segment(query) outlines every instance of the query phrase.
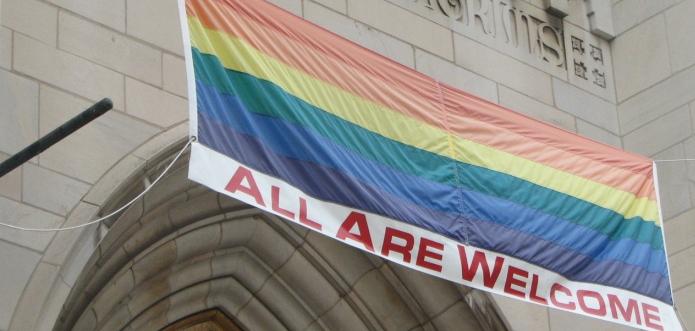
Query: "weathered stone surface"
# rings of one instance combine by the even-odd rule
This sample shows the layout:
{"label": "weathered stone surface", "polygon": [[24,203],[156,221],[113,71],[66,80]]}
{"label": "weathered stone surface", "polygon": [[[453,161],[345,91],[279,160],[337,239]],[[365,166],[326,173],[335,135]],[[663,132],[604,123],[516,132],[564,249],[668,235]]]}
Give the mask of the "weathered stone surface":
{"label": "weathered stone surface", "polygon": [[498,102],[497,85],[496,83],[479,75],[462,68],[452,63],[417,48],[415,52],[416,69],[421,72],[437,80],[458,88],[466,92],[487,100],[493,102]]}
{"label": "weathered stone surface", "polygon": [[614,39],[612,43],[614,58],[622,60],[614,62],[615,81],[618,101],[622,101],[640,91],[654,84],[667,77],[671,71],[668,59],[669,53],[664,19],[662,15],[658,15]]}
{"label": "weathered stone surface", "polygon": [[543,102],[547,104],[553,104],[553,99],[550,75],[502,54],[464,36],[458,34],[454,34],[454,41],[456,52],[455,57],[455,62],[460,66],[497,82],[498,84],[505,85],[511,88]]}
{"label": "weathered stone surface", "polygon": [[[691,208],[691,198],[689,192],[689,182],[686,180],[687,176],[687,170],[685,162],[658,162],[657,166],[662,217],[668,219],[683,212]],[[654,155],[654,159],[680,159],[684,157],[683,148],[683,144],[678,144],[658,154]]]}
{"label": "weathered stone surface", "polygon": [[18,34],[14,37],[14,68],[18,71],[46,82],[78,94],[95,101],[109,96],[112,100],[116,109],[123,109],[124,103],[123,75],[63,51],[59,50]]}
{"label": "weathered stone surface", "polygon": [[184,59],[164,52],[162,62],[163,60],[163,88],[168,91],[183,97],[187,97],[187,88],[186,67]]}
{"label": "weathered stone surface", "polygon": [[340,14],[315,3],[307,1],[304,5],[304,14],[305,18],[364,47],[389,58],[406,66],[413,67],[414,63],[412,46],[402,41],[353,19]]}
{"label": "weathered stone surface", "polygon": [[224,255],[216,256],[212,259],[212,271],[214,277],[227,276],[232,276],[250,292],[254,292],[258,291],[272,273],[270,269],[266,266],[255,256],[250,252],[240,249],[234,249],[236,250],[220,253]]}
{"label": "weathered stone surface", "polygon": [[695,22],[692,18],[693,13],[695,13],[695,2],[691,1],[684,1],[665,12],[667,29],[668,43],[672,68],[673,71],[678,71],[695,63],[695,43],[692,42],[695,31]]}
{"label": "weathered stone surface", "polygon": [[[63,223],[63,218],[24,204],[19,203],[2,197],[0,197],[0,221],[14,225],[33,228],[53,228],[58,227]],[[3,228],[0,232],[0,238],[38,251],[44,251],[54,234],[51,232],[39,232],[41,233],[23,231],[7,228]]]}
{"label": "weathered stone surface", "polygon": [[121,32],[125,32],[125,0],[91,0],[86,2],[81,0],[46,0],[52,3],[105,25],[117,30]]}
{"label": "weathered stone surface", "polygon": [[128,97],[126,101],[126,111],[127,113],[161,127],[167,127],[185,120],[188,116],[188,104],[186,99],[179,97],[144,83],[127,77],[126,80],[126,94]]}
{"label": "weathered stone surface", "polygon": [[300,0],[270,0],[268,1],[278,6],[294,14],[301,17],[302,15],[302,1]]}
{"label": "weathered stone surface", "polygon": [[[42,260],[55,265],[63,265],[67,256],[71,253],[73,246],[77,243],[84,230],[83,228],[69,231],[64,231],[58,232],[46,250]],[[66,222],[63,225],[63,227],[72,226],[83,224],[91,220],[97,215],[98,207],[84,202],[79,202],[68,217]]]}
{"label": "weathered stone surface", "polygon": [[145,164],[145,160],[132,155],[127,155],[122,159],[104,175],[99,180],[90,190],[83,199],[85,201],[97,205],[102,205],[111,194],[117,191],[127,180],[130,176],[135,174],[136,170]]}
{"label": "weathered stone surface", "polygon": [[171,323],[190,315],[204,310],[207,308],[206,303],[206,298],[209,292],[210,287],[210,283],[201,283],[184,289],[174,294],[169,298],[171,305],[167,314],[167,320]]}
{"label": "weathered stone surface", "polygon": [[243,219],[238,219],[222,222],[222,237],[220,247],[227,248],[239,246],[243,246],[255,231],[258,222],[251,218],[245,218]]}
{"label": "weathered stone surface", "polygon": [[692,268],[692,264],[695,259],[695,247],[691,247],[675,254],[669,258],[671,281],[673,290],[677,291],[687,286],[695,284],[695,274]]}
{"label": "weathered stone surface", "polygon": [[176,258],[176,246],[173,240],[162,245],[151,251],[133,264],[132,268],[135,280],[135,283],[139,283],[155,274],[162,269],[167,267],[174,263]]}
{"label": "weathered stone surface", "polygon": [[0,70],[0,101],[0,116],[3,120],[0,123],[0,151],[9,154],[14,154],[37,139],[38,139],[38,131],[36,123],[38,120],[38,84],[33,81],[4,70]]}
{"label": "weathered stone surface", "polygon": [[628,133],[641,126],[693,100],[692,90],[691,86],[695,85],[695,67],[692,67],[676,74],[646,90],[645,90],[622,103],[618,107],[618,111],[622,133]]}
{"label": "weathered stone surface", "polygon": [[599,330],[624,331],[634,331],[635,329],[630,327],[624,326],[618,324],[600,320],[595,318],[580,315],[555,309],[548,309],[548,316],[551,330],[574,331]]}
{"label": "weathered stone surface", "polygon": [[529,116],[538,120],[544,121],[552,125],[571,131],[576,131],[574,117],[566,113],[529,97],[518,92],[501,85],[499,88],[499,104],[512,110]]}
{"label": "weathered stone surface", "polygon": [[624,136],[623,141],[626,149],[645,155],[652,155],[676,143],[684,140],[692,134],[689,108],[685,106],[673,111],[647,124]]}
{"label": "weathered stone surface", "polygon": [[286,328],[258,299],[253,298],[236,316],[244,328],[248,330],[287,330]]}
{"label": "weathered stone surface", "polygon": [[44,304],[58,275],[58,266],[40,262],[32,274],[31,278],[20,300],[17,305],[17,310],[15,311],[10,329],[17,330],[33,330],[37,321],[37,311],[40,311]]}
{"label": "weathered stone surface", "polygon": [[7,69],[11,69],[12,51],[12,31],[4,27],[0,26],[0,67]]}
{"label": "weathered stone surface", "polygon": [[312,310],[315,314],[320,316],[336,304],[339,299],[339,295],[335,288],[327,281],[323,274],[298,251],[277,271],[277,274],[285,283],[290,284],[291,288],[300,295],[302,299]]}
{"label": "weathered stone surface", "polygon": [[59,37],[58,46],[62,49],[136,78],[155,85],[161,85],[162,79],[162,55],[160,51],[145,44],[134,40],[119,33],[61,10],[59,17]]}
{"label": "weathered stone surface", "polygon": [[5,0],[2,4],[1,16],[0,20],[3,25],[39,40],[44,43],[52,46],[56,46],[57,8],[44,2],[35,0]]}
{"label": "weathered stone surface", "polygon": [[69,293],[70,289],[64,282],[59,279],[53,288],[45,303],[41,314],[36,323],[36,331],[51,331],[56,321],[66,299]]}
{"label": "weathered stone surface", "polygon": [[177,261],[183,261],[214,250],[220,244],[221,228],[219,224],[212,224],[183,234],[175,239],[177,251]]}
{"label": "weathered stone surface", "polygon": [[210,282],[210,293],[207,300],[207,306],[211,308],[215,307],[219,308],[231,316],[235,316],[239,311],[253,296],[247,289],[232,277],[225,277],[216,279]]}
{"label": "weathered stone surface", "polygon": [[24,202],[53,212],[60,215],[66,216],[89,189],[89,185],[47,169],[29,164],[23,165],[23,182]]}
{"label": "weathered stone surface", "polygon": [[127,0],[126,6],[127,12],[126,24],[127,33],[131,35],[164,48],[176,54],[183,55],[183,46],[177,5],[177,1],[161,0],[152,0],[148,1],[134,0]]}
{"label": "weathered stone surface", "polygon": [[570,113],[586,121],[598,126],[615,134],[619,133],[618,118],[615,106],[609,102],[558,79],[553,78],[553,90],[557,107]]}
{"label": "weathered stone surface", "polygon": [[317,315],[302,299],[301,294],[293,290],[291,286],[275,275],[269,278],[260,290],[254,296],[259,300],[290,330],[303,330],[308,327]]}
{"label": "weathered stone surface", "polygon": [[581,135],[592,139],[618,148],[622,148],[622,142],[620,137],[608,131],[577,118],[577,133]]}
{"label": "weathered stone surface", "polygon": [[[0,178],[0,195],[5,196],[17,201],[21,200],[22,178],[22,168],[20,167]],[[9,156],[8,154],[0,153],[0,162],[6,160]]]}
{"label": "weathered stone surface", "polygon": [[499,308],[504,317],[512,326],[514,330],[550,331],[548,309],[539,305],[531,304],[518,300],[491,293],[490,298]]}
{"label": "weathered stone surface", "polygon": [[[13,266],[10,268],[4,267],[0,273],[2,280],[0,283],[0,313],[0,328],[5,329],[9,328],[10,322],[17,303],[27,282],[40,259],[40,255],[27,249],[8,243],[4,241],[0,241],[0,265],[5,266]],[[0,211],[5,211],[5,206],[0,205]],[[3,220],[9,220],[5,217],[0,217]]]}
{"label": "weathered stone surface", "polygon": [[[40,159],[40,164],[45,167],[91,183],[95,182],[117,161],[134,148],[142,143],[157,132],[156,128],[113,110],[79,130],[41,154]],[[40,123],[41,135],[49,132],[88,107],[90,103],[84,100],[47,86],[41,85],[41,112]],[[109,192],[103,186],[100,195]],[[116,183],[124,178],[110,178]],[[137,166],[137,162],[129,163],[130,167]]]}
{"label": "weathered stone surface", "polygon": [[695,328],[695,314],[687,313],[689,314],[682,314],[690,307],[695,306],[695,285],[691,285],[684,288],[674,293],[674,299],[676,303],[676,308],[681,312],[679,317],[680,317],[688,330]]}
{"label": "weathered stone surface", "polygon": [[404,284],[408,291],[418,303],[429,319],[440,314],[453,305],[456,301],[461,300],[461,296],[456,290],[453,283],[447,282],[435,277],[405,267],[397,264],[391,264],[392,268],[397,278]]}
{"label": "weathered stone surface", "polygon": [[265,263],[273,269],[276,269],[287,261],[296,249],[284,238],[268,225],[264,222],[260,222],[259,221],[254,233],[246,245]]}
{"label": "weathered stone surface", "polygon": [[[339,12],[346,14],[347,12],[347,7],[346,0],[313,0],[311,1],[319,3],[322,5],[332,9]],[[306,6],[306,1],[305,3],[305,8]]]}
{"label": "weathered stone surface", "polygon": [[328,330],[344,331],[361,330],[369,330],[362,320],[348,302],[343,298],[329,311],[321,317],[321,321],[325,324]]}
{"label": "weathered stone surface", "polygon": [[658,13],[678,1],[675,0],[622,0],[616,3],[615,3],[612,11],[613,17],[613,23],[616,35],[618,35],[639,24],[648,18]]}
{"label": "weathered stone surface", "polygon": [[674,218],[667,221],[664,226],[665,228],[665,236],[667,239],[667,245],[668,253],[672,255],[692,246],[695,246],[695,229],[695,208],[679,215]]}
{"label": "weathered stone surface", "polygon": [[472,330],[479,329],[480,327],[475,317],[472,313],[470,309],[464,301],[459,301],[437,316],[432,321],[432,322],[438,330]]}
{"label": "weathered stone surface", "polygon": [[[449,60],[453,60],[454,56],[451,31],[437,24],[397,6],[384,1],[377,1],[367,6],[360,3],[360,0],[348,0],[347,4],[349,16],[389,34],[423,49]],[[407,21],[409,24],[402,24]]]}
{"label": "weathered stone surface", "polygon": [[132,271],[128,269],[124,272],[114,277],[107,287],[102,289],[93,302],[93,308],[96,314],[97,319],[101,324],[108,319],[113,312],[112,310],[125,298],[127,298],[129,293],[133,288],[135,283],[134,282]]}
{"label": "weathered stone surface", "polygon": [[332,266],[348,285],[352,286],[366,273],[370,270],[374,269],[374,267],[362,252],[358,251],[346,244],[337,241],[329,237],[312,231],[307,236],[306,241],[327,260],[328,264]]}
{"label": "weathered stone surface", "polygon": [[[378,269],[375,269],[364,275],[355,285],[354,290],[369,308],[386,330],[407,330],[418,324],[414,317],[413,314],[401,299],[397,292],[390,286]],[[391,305],[384,305],[384,302],[394,303]]]}

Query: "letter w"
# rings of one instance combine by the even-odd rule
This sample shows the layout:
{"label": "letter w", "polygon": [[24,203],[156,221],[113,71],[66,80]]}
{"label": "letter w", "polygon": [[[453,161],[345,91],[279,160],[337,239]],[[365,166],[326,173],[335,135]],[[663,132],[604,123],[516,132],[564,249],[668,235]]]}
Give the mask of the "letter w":
{"label": "letter w", "polygon": [[459,245],[458,247],[462,269],[462,279],[469,281],[473,281],[473,279],[477,273],[479,268],[482,267],[483,275],[483,282],[485,287],[493,288],[500,274],[504,262],[504,258],[499,256],[495,258],[495,265],[491,273],[490,270],[485,253],[476,250],[473,255],[472,263],[469,265],[465,249],[465,247]]}

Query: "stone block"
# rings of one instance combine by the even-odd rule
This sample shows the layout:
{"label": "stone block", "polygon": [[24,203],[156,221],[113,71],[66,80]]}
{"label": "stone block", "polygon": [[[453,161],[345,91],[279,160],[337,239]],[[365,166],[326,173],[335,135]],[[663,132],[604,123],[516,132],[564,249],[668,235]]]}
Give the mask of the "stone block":
{"label": "stone block", "polygon": [[33,81],[4,70],[0,70],[0,101],[0,116],[3,120],[0,123],[0,151],[9,154],[13,154],[19,151],[31,143],[38,139],[38,129],[36,124],[38,120],[38,101],[39,91],[38,84]]}
{"label": "stone block", "polygon": [[454,284],[421,272],[396,264],[391,264],[391,267],[397,279],[407,288],[409,293],[418,303],[428,318],[432,318],[443,313],[446,310],[461,299],[461,295],[456,291]]}
{"label": "stone block", "polygon": [[258,222],[256,229],[254,233],[247,243],[247,247],[251,250],[265,263],[274,270],[284,264],[296,250],[291,244],[276,231],[264,222]]}
{"label": "stone block", "polygon": [[135,315],[148,310],[148,307],[162,301],[168,295],[174,292],[167,281],[167,274],[161,274],[143,283],[136,285],[132,292],[133,292],[128,302],[128,308],[131,314]]}
{"label": "stone block", "polygon": [[[684,162],[659,162],[657,166],[659,181],[659,191],[662,210],[662,217],[667,220],[691,208],[691,202],[689,182],[687,179],[687,169]],[[680,159],[684,157],[683,148],[683,144],[678,144],[660,153],[654,155],[654,159]]]}
{"label": "stone block", "polygon": [[89,309],[84,311],[75,324],[73,328],[75,330],[85,331],[90,330],[96,330],[97,325],[97,321],[93,309]]}
{"label": "stone block", "polygon": [[130,176],[140,174],[135,172],[146,163],[144,160],[135,156],[128,154],[119,161],[101,177],[85,196],[82,200],[98,205],[103,205],[106,201],[113,193],[118,192],[121,185],[127,183]]}
{"label": "stone block", "polygon": [[[63,218],[36,208],[1,197],[0,198],[0,220],[6,223],[23,227],[38,228],[52,228],[59,227],[63,222]],[[6,228],[3,228],[0,232],[0,239],[1,239],[39,251],[44,251],[53,237],[54,233],[50,232],[29,232]]]}
{"label": "stone block", "polygon": [[163,0],[152,0],[148,1],[134,0],[127,0],[126,7],[127,11],[126,26],[126,30],[128,34],[159,46],[169,51],[179,55],[183,55],[183,42],[180,23],[179,19],[177,1]]}
{"label": "stone block", "polygon": [[631,132],[623,137],[624,145],[626,149],[645,155],[652,155],[687,138],[692,133],[691,128],[690,112],[687,106],[683,106]]}
{"label": "stone block", "polygon": [[286,324],[288,330],[305,330],[318,315],[316,311],[313,311],[312,307],[304,303],[301,293],[294,292],[286,282],[277,276],[270,277],[259,291],[255,293],[255,297],[265,304],[266,308],[270,310],[285,326]]}
{"label": "stone block", "polygon": [[695,326],[695,314],[689,313],[683,313],[688,312],[691,307],[695,307],[695,285],[691,285],[684,288],[674,293],[674,300],[676,304],[676,309],[678,309],[680,313],[680,318],[687,330],[692,330]]}
{"label": "stone block", "polygon": [[30,204],[50,211],[63,216],[66,216],[89,189],[89,185],[71,178],[31,164],[27,164],[23,166],[23,187],[24,197],[23,201]]}
{"label": "stone block", "polygon": [[[311,0],[314,2],[319,3],[324,6],[336,11],[346,14],[347,12],[347,5],[346,0]],[[305,7],[307,6],[305,1]]]}
{"label": "stone block", "polygon": [[12,30],[8,29],[4,27],[0,26],[0,67],[7,69],[11,69],[12,51]]}
{"label": "stone block", "polygon": [[112,99],[115,109],[124,109],[124,100],[123,75],[68,53],[46,45],[16,33],[14,40],[14,67],[17,71],[70,91],[94,101],[107,97]]}
{"label": "stone block", "polygon": [[301,0],[269,0],[269,2],[285,10],[290,12],[295,15],[301,17],[302,15],[302,4]]}
{"label": "stone block", "polygon": [[125,327],[131,319],[131,316],[125,304],[121,304],[113,309],[105,319],[106,320],[99,320],[98,330],[116,330],[131,331],[133,330]]}
{"label": "stone block", "polygon": [[41,261],[32,274],[31,279],[27,285],[21,298],[17,304],[17,308],[12,319],[11,330],[34,330],[38,319],[36,315],[37,311],[40,311],[48,297],[58,274],[58,267]]}
{"label": "stone block", "polygon": [[693,285],[695,282],[695,274],[692,266],[695,259],[695,247],[691,247],[671,256],[669,259],[670,272],[672,287],[675,292],[687,286]]}
{"label": "stone block", "polygon": [[673,72],[681,70],[695,63],[695,43],[693,43],[693,36],[695,33],[695,20],[692,19],[693,14],[695,14],[695,2],[691,1],[685,1],[667,10],[665,14],[667,29],[668,43],[672,68]]}
{"label": "stone block", "polygon": [[353,285],[366,273],[375,268],[363,253],[344,243],[338,241],[325,235],[312,231],[307,236],[306,243],[319,252],[322,256],[349,286]]}
{"label": "stone block", "polygon": [[502,314],[504,319],[513,326],[513,330],[534,331],[550,331],[549,323],[548,308],[499,295],[497,294],[490,294],[489,297],[496,305]]}
{"label": "stone block", "polygon": [[5,26],[22,33],[51,46],[56,46],[56,41],[57,15],[58,11],[56,7],[41,1],[33,0],[5,0],[2,4],[1,16],[0,21]]}
{"label": "stone block", "polygon": [[169,300],[163,300],[150,307],[145,311],[132,320],[129,326],[135,330],[159,330],[163,328],[168,324],[166,318],[166,314],[168,310],[170,305]]}
{"label": "stone block", "polygon": [[[17,201],[21,200],[22,186],[21,175],[22,177],[22,168],[20,167],[0,178],[0,196],[5,196]],[[9,156],[8,154],[0,153],[0,162],[6,160]]]}
{"label": "stone block", "polygon": [[210,293],[207,300],[207,306],[211,308],[215,307],[220,309],[231,316],[235,316],[238,312],[253,296],[247,289],[232,277],[227,277],[225,278],[219,278],[210,282]]}
{"label": "stone block", "polygon": [[163,88],[170,92],[185,98],[187,97],[187,87],[186,66],[183,58],[178,57],[167,53],[163,53],[163,60],[162,58],[163,66]]}
{"label": "stone block", "polygon": [[548,104],[553,104],[551,76],[541,71],[500,53],[466,37],[458,34],[454,34],[455,54],[455,62],[460,66],[506,86],[521,92],[533,98]]}
{"label": "stone block", "polygon": [[173,268],[168,278],[168,281],[172,290],[176,291],[189,286],[202,282],[210,280],[212,275],[211,264],[211,260],[212,254],[208,254],[200,257],[189,263],[179,264]]}
{"label": "stone block", "polygon": [[584,91],[563,81],[553,78],[553,91],[557,107],[577,117],[600,127],[610,132],[615,134],[619,133],[618,117],[614,105],[594,95]]}
{"label": "stone block", "polygon": [[[93,122],[79,130],[41,154],[39,158],[42,166],[68,175],[90,183],[94,183],[115,163],[158,131],[155,127],[139,121],[119,112],[112,110]],[[41,85],[41,112],[40,123],[41,135],[49,132],[88,107],[91,103],[47,86]],[[131,159],[124,171],[137,167],[139,162]],[[111,178],[113,185],[125,178]],[[109,191],[102,187],[101,192],[102,196]]]}
{"label": "stone block", "polygon": [[551,106],[545,104],[504,86],[499,85],[499,104],[512,110],[526,115],[533,118],[570,131],[576,130],[574,117]]}
{"label": "stone block", "polygon": [[434,318],[432,321],[437,330],[449,330],[453,331],[458,330],[471,330],[481,328],[471,310],[464,301],[459,301],[446,310]]}
{"label": "stone block", "polygon": [[675,217],[667,221],[664,226],[665,230],[664,234],[667,241],[667,248],[669,255],[673,255],[685,249],[695,245],[695,209],[692,209]]}
{"label": "stone block", "polygon": [[98,321],[102,323],[108,319],[122,300],[128,297],[128,295],[135,285],[132,272],[129,268],[127,271],[115,276],[113,280],[101,290],[94,300],[92,305]]}
{"label": "stone block", "polygon": [[[354,290],[372,313],[373,313],[385,330],[407,330],[417,325],[418,323],[413,314],[396,291],[392,288],[378,269],[374,269],[363,276],[354,286]],[[384,304],[385,302],[392,303],[388,305]]]}
{"label": "stone block", "polygon": [[126,76],[126,93],[127,97],[125,109],[127,113],[161,127],[168,127],[172,125],[183,121],[188,118],[188,104],[186,99],[174,95],[152,86],[130,78]]}
{"label": "stone block", "polygon": [[621,0],[613,5],[612,15],[613,17],[613,24],[616,35],[622,34],[624,32],[641,23],[646,19],[660,12],[677,2],[677,0]]}
{"label": "stone block", "polygon": [[210,287],[209,283],[205,282],[184,289],[172,295],[169,299],[171,305],[167,314],[167,319],[170,324],[180,319],[195,313],[206,310],[206,300]]}
{"label": "stone block", "polygon": [[661,116],[682,105],[692,101],[693,96],[691,87],[695,84],[695,66],[678,73],[621,103],[618,107],[618,112],[622,133],[627,133]]}
{"label": "stone block", "polygon": [[622,148],[622,143],[620,137],[604,129],[584,121],[580,119],[577,119],[577,133],[581,135],[606,144],[611,145],[618,148]]}
{"label": "stone block", "polygon": [[[40,255],[30,250],[8,243],[4,241],[0,241],[0,265],[13,267],[3,267],[0,273],[2,280],[0,283],[0,314],[0,328],[6,330],[9,328],[11,319],[16,306],[28,281],[40,259]],[[6,211],[6,206],[0,205],[0,211]],[[5,217],[0,217],[3,220],[9,220]]]}
{"label": "stone block", "polygon": [[663,15],[658,15],[617,37],[612,43],[613,58],[621,60],[614,62],[615,82],[618,102],[620,102],[662,80],[670,74],[671,70],[668,59],[669,53],[665,23]]}
{"label": "stone block", "polygon": [[149,252],[149,253],[138,260],[133,264],[132,268],[135,280],[135,283],[139,283],[151,277],[164,268],[168,267],[174,263],[176,259],[176,246],[174,241],[169,241]]}
{"label": "stone block", "polygon": [[110,29],[105,28],[97,24],[61,10],[59,17],[59,31],[58,44],[59,48],[79,56],[154,85],[162,85],[162,56],[159,50],[132,39]]}
{"label": "stone block", "polygon": [[413,47],[407,43],[355,20],[335,12],[313,2],[306,1],[304,7],[304,17],[312,22],[349,40],[373,51],[411,68],[414,66],[413,51]]}
{"label": "stone block", "polygon": [[47,298],[46,302],[43,307],[42,312],[37,318],[35,331],[51,331],[57,320],[58,316],[71,289],[62,281],[58,280]]}
{"label": "stone block", "polygon": [[320,320],[325,324],[328,330],[344,331],[361,330],[369,330],[360,317],[345,299],[341,299],[332,309],[322,316]]}
{"label": "stone block", "polygon": [[449,60],[453,60],[454,56],[454,50],[452,42],[452,32],[448,29],[400,7],[384,1],[378,1],[365,5],[359,0],[348,0],[347,4],[349,16],[355,19],[425,50]]}
{"label": "stone block", "polygon": [[302,254],[298,251],[278,270],[277,274],[285,282],[291,285],[292,289],[300,295],[302,299],[316,314],[320,316],[334,306],[340,298],[338,293],[331,283],[329,283],[321,272]]}
{"label": "stone block", "polygon": [[269,311],[262,302],[255,298],[252,298],[236,316],[239,321],[246,330],[284,330],[287,328],[277,318],[274,314]]}
{"label": "stone block", "polygon": [[78,0],[46,0],[56,5],[69,10],[121,32],[125,32],[125,19],[126,15],[125,10],[125,0],[92,0],[88,1]]}
{"label": "stone block", "polygon": [[221,228],[219,224],[213,224],[180,235],[179,237],[175,239],[177,252],[177,261],[184,261],[215,250],[218,246],[220,242],[221,232]]}
{"label": "stone block", "polygon": [[[42,260],[55,265],[63,265],[67,257],[71,252],[73,247],[80,241],[79,239],[85,228],[68,231],[62,231],[57,233],[46,250]],[[79,202],[68,217],[66,221],[63,225],[65,227],[83,224],[96,218],[99,208],[91,204]]]}
{"label": "stone block", "polygon": [[238,249],[222,252],[222,255],[216,256],[212,259],[212,271],[214,278],[233,276],[245,288],[250,292],[254,292],[258,291],[272,274],[271,270],[266,265],[250,252],[238,247]]}
{"label": "stone block", "polygon": [[498,102],[497,84],[494,82],[479,75],[462,68],[452,63],[417,48],[415,52],[416,69],[421,72],[437,80],[462,90],[466,92],[495,103]]}
{"label": "stone block", "polygon": [[548,316],[551,330],[574,331],[599,330],[624,331],[634,331],[635,329],[631,327],[623,326],[619,324],[601,320],[595,318],[584,316],[577,314],[554,309],[548,309]]}
{"label": "stone block", "polygon": [[247,218],[243,219],[238,219],[226,221],[221,224],[222,228],[222,235],[220,247],[224,248],[228,248],[240,246],[243,246],[255,231],[258,222],[251,218]]}

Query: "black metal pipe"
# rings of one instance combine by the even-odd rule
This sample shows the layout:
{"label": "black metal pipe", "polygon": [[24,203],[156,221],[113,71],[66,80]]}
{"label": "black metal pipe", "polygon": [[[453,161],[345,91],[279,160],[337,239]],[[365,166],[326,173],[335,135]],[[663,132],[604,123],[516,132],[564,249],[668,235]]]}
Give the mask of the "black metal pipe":
{"label": "black metal pipe", "polygon": [[0,177],[1,177],[13,170],[77,130],[85,125],[95,119],[112,109],[113,105],[112,101],[108,98],[104,98],[87,109],[25,148],[1,163],[0,164]]}

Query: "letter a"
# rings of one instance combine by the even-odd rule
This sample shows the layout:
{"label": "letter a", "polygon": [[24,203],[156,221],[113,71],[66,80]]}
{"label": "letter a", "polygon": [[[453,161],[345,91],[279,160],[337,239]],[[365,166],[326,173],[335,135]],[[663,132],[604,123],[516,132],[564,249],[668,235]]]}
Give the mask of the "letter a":
{"label": "letter a", "polygon": [[[340,227],[337,234],[337,238],[344,240],[347,238],[357,241],[363,244],[367,250],[374,252],[371,236],[368,227],[367,221],[365,215],[361,213],[352,211],[347,217]],[[349,231],[355,226],[353,225],[357,224],[359,230],[359,234],[354,234]]]}
{"label": "letter a", "polygon": [[[254,178],[250,170],[241,166],[240,166],[234,174],[225,188],[225,190],[235,194],[238,191],[246,194],[254,198],[257,204],[261,206],[265,207],[264,202]],[[249,186],[242,186],[242,182],[245,178]]]}

